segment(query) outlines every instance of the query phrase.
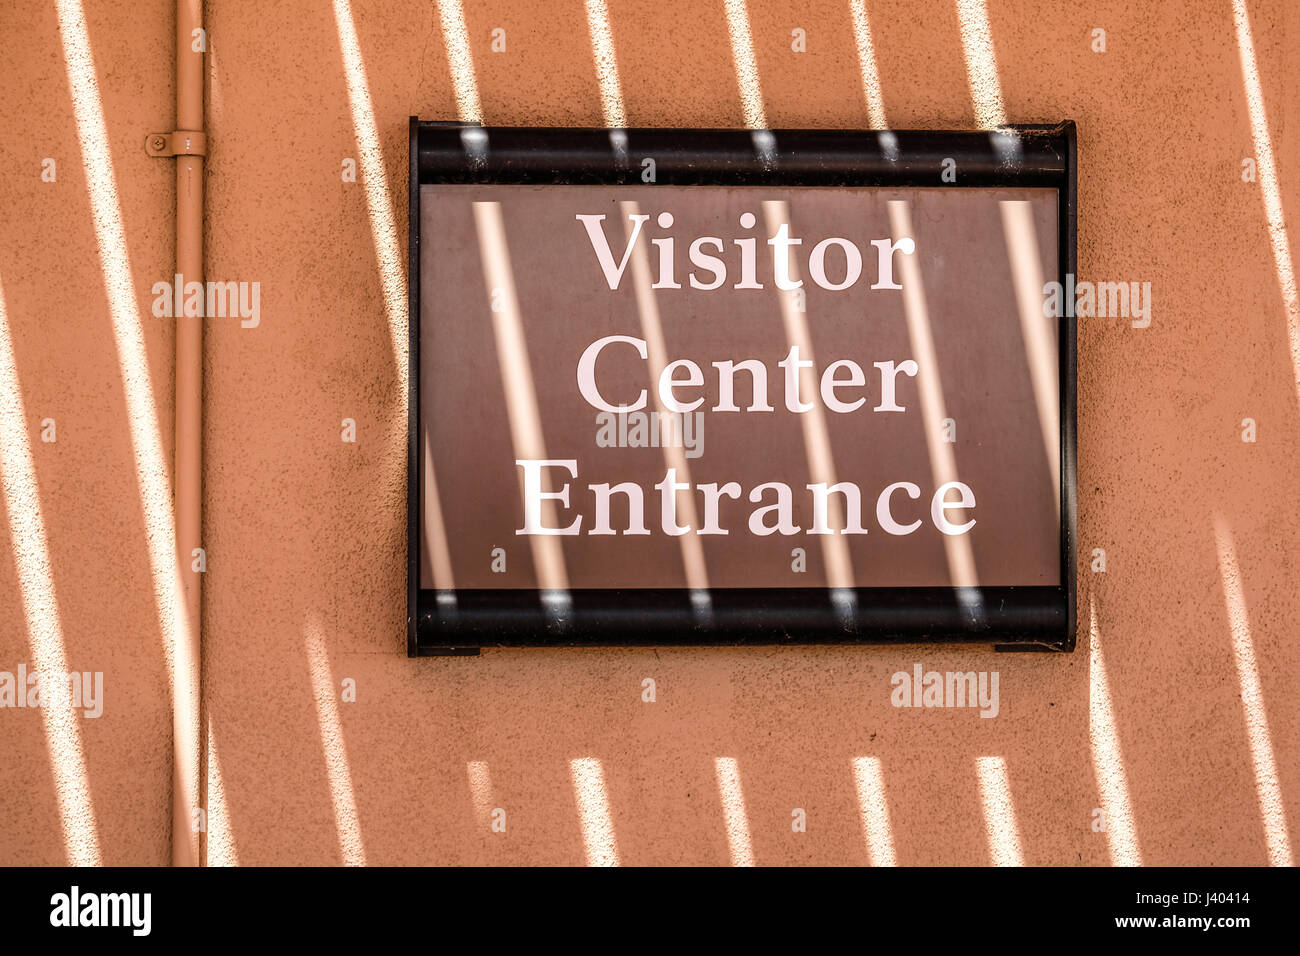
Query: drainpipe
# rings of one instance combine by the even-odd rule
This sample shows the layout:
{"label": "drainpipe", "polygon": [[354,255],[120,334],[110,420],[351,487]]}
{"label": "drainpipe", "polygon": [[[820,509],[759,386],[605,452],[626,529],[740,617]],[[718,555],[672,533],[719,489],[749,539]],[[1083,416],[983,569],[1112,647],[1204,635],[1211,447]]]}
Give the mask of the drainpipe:
{"label": "drainpipe", "polygon": [[[201,581],[196,550],[201,548],[202,410],[202,316],[184,317],[183,296],[173,303],[176,323],[175,406],[175,487],[176,545],[182,602],[174,628],[172,860],[174,866],[197,866],[202,864],[204,826],[196,826],[195,810],[201,806],[200,637]],[[176,18],[176,131],[151,135],[145,145],[151,156],[176,158],[176,280],[181,291],[190,282],[203,282],[203,158],[207,150],[204,133],[204,56],[208,39],[202,29],[202,0],[178,0]]]}

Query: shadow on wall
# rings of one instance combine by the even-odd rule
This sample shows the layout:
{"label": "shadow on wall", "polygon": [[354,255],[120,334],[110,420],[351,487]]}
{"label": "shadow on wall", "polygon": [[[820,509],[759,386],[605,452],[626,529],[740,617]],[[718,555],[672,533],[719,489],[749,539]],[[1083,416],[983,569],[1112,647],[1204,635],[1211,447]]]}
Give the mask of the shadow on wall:
{"label": "shadow on wall", "polygon": [[[0,104],[6,214],[0,227],[0,347],[8,353],[2,462],[5,557],[0,565],[0,670],[99,673],[104,687],[101,717],[85,718],[49,708],[0,711],[0,859],[7,863],[110,862],[124,864],[160,863],[170,858],[170,719],[156,558],[172,546],[168,489],[172,339],[168,325],[146,319],[149,284],[170,271],[170,225],[160,215],[171,206],[172,170],[144,155],[139,116],[168,117],[172,107],[165,84],[139,83],[115,64],[151,63],[171,39],[171,8],[167,3],[94,5],[87,15],[75,1],[0,13],[0,45],[20,84]],[[94,61],[88,36],[102,57]]]}
{"label": "shadow on wall", "polygon": [[[1254,864],[1289,861],[1297,793],[1300,708],[1285,684],[1300,654],[1291,638],[1298,521],[1288,503],[1296,444],[1295,299],[1281,209],[1295,206],[1295,167],[1258,162],[1259,182],[1242,182],[1242,158],[1289,157],[1279,137],[1289,58],[1281,2],[1131,10],[1119,2],[1045,16],[1037,3],[961,0],[919,8],[906,2],[743,3],[412,4],[399,15],[388,5],[336,0],[251,7],[210,2],[209,276],[262,283],[260,327],[210,320],[207,348],[205,682],[211,863],[549,863]],[[1079,328],[1080,644],[1075,655],[1044,656],[932,647],[491,651],[476,659],[405,659],[404,239],[406,119],[412,113],[506,125],[829,126],[961,127],[1072,118],[1080,122],[1080,276],[1151,283],[1156,303],[1150,328],[1086,317]],[[99,81],[123,240],[107,252],[95,171],[83,158],[68,49],[56,9],[0,35],[1,50],[45,100],[22,112],[3,97],[3,123],[62,156],[58,184],[4,183],[17,214],[0,227],[6,321],[33,464],[30,484],[6,439],[3,476],[11,556],[0,563],[5,660],[32,662],[39,638],[61,629],[70,666],[106,671],[106,717],[79,723],[100,855],[106,863],[166,862],[170,790],[167,672],[151,546],[161,519],[141,477],[140,384],[153,394],[162,459],[170,462],[170,329],[139,305],[142,351],[123,351],[122,260],[138,303],[170,267],[170,167],[143,156],[141,116],[170,116],[167,92],[140,93],[140,69],[171,43],[169,5],[89,4],[86,31]],[[81,851],[57,754],[69,744],[29,710],[0,713],[7,760],[0,792],[0,861],[56,863]],[[929,671],[998,670],[1001,711],[893,709],[890,676],[920,663]],[[32,513],[44,519],[52,596],[25,597]],[[58,443],[38,443],[36,421],[60,419]],[[358,443],[339,442],[341,419],[357,422]],[[5,155],[9,169],[40,165],[28,155]],[[1258,423],[1258,442],[1240,440],[1245,417]],[[1107,571],[1094,574],[1092,548],[1105,549]],[[344,679],[355,681],[355,703],[338,698]]]}

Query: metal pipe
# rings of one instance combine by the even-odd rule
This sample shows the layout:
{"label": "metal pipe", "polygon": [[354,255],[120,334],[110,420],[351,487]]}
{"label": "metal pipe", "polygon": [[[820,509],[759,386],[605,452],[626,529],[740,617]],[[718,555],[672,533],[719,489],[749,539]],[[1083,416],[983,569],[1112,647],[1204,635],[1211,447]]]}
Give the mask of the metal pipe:
{"label": "metal pipe", "polygon": [[[203,317],[183,315],[184,309],[177,309],[175,383],[175,489],[176,541],[183,600],[176,631],[175,684],[173,691],[173,866],[196,866],[202,863],[204,827],[194,825],[200,801],[202,734],[200,722],[200,626],[202,574],[195,568],[195,550],[202,547],[202,361]],[[176,22],[176,130],[203,132],[204,126],[204,59],[207,37],[202,31],[202,0],[178,0]],[[203,155],[176,156],[176,270],[184,283],[203,282]]]}

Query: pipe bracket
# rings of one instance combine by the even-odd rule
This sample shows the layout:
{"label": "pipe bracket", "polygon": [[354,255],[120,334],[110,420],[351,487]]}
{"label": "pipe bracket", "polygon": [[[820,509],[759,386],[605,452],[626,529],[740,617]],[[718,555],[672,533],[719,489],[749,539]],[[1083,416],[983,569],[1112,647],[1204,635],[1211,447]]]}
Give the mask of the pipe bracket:
{"label": "pipe bracket", "polygon": [[179,130],[168,133],[151,133],[146,140],[146,150],[149,155],[158,158],[165,158],[175,156],[206,156],[206,135],[201,131]]}

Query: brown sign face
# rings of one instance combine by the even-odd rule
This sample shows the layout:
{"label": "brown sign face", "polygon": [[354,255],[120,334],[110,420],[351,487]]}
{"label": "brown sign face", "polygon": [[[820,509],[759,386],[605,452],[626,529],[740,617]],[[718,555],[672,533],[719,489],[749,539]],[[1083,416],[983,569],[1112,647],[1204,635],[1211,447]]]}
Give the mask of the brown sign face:
{"label": "brown sign face", "polygon": [[679,186],[425,185],[420,187],[421,588],[434,589],[526,588],[753,588],[1061,585],[1060,444],[1057,319],[1044,313],[1044,284],[1057,278],[1057,191],[1045,188],[859,188]]}

